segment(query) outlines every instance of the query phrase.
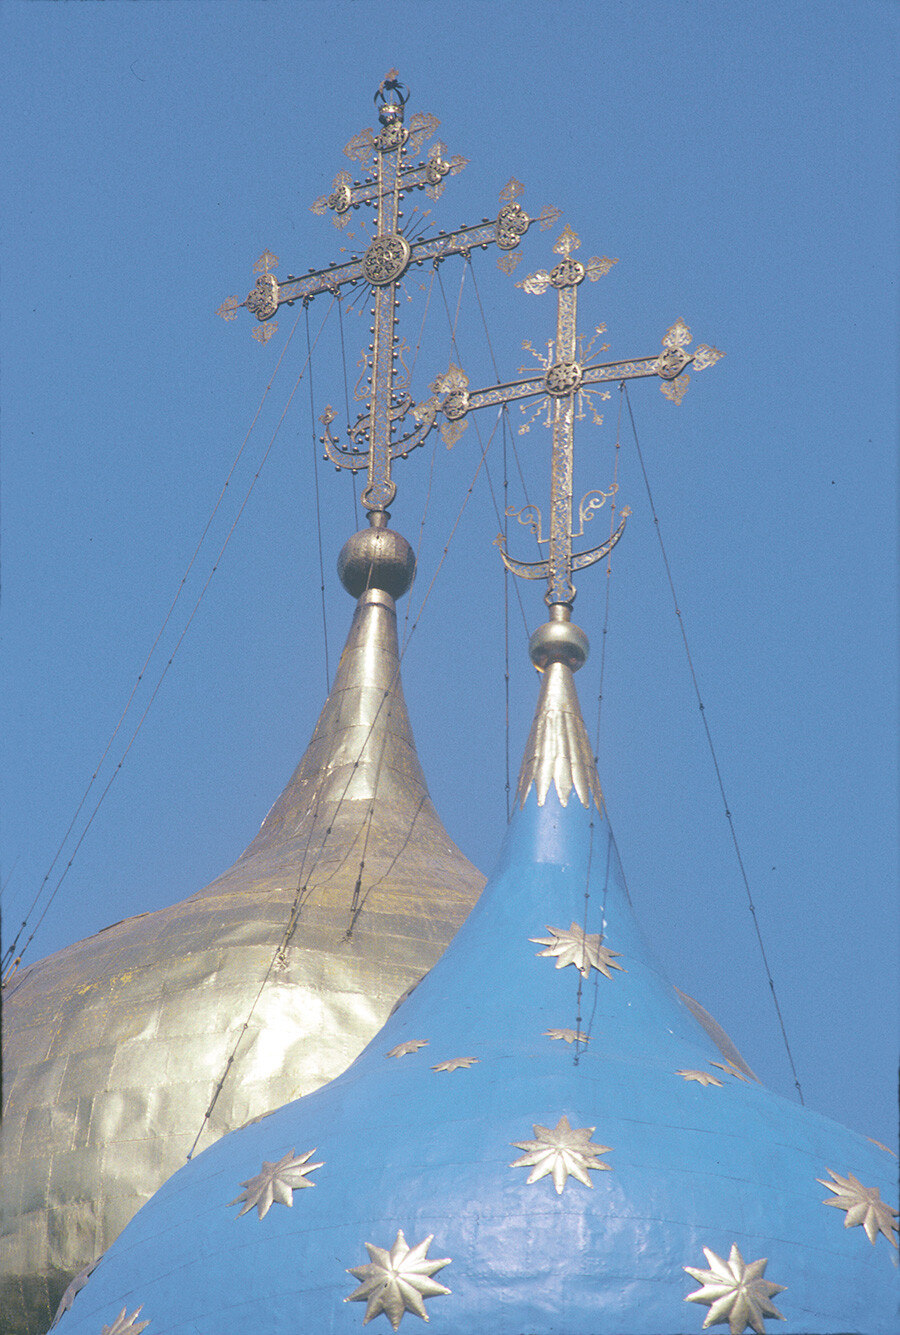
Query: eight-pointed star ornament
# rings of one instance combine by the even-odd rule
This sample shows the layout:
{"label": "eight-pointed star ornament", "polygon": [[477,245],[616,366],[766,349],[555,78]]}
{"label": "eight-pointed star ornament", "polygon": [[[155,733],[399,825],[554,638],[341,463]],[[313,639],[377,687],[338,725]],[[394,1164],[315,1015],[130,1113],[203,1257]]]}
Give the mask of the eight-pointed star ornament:
{"label": "eight-pointed star ornament", "polygon": [[557,957],[557,970],[573,963],[586,979],[592,967],[603,973],[605,977],[612,978],[610,967],[625,972],[624,968],[613,961],[613,957],[621,953],[605,948],[602,944],[603,938],[601,934],[587,934],[573,921],[568,929],[556,929],[547,924],[547,929],[552,935],[548,938],[529,938],[535,943],[544,945],[549,948],[535,954],[539,956]]}
{"label": "eight-pointed star ornament", "polygon": [[686,1082],[695,1081],[703,1086],[713,1086],[722,1087],[722,1082],[709,1073],[701,1070],[689,1069],[679,1069],[676,1073],[682,1076]]}
{"label": "eight-pointed star ornament", "polygon": [[472,1057],[450,1059],[432,1066],[432,1070],[436,1072],[450,1072],[460,1069],[467,1069],[472,1065],[477,1063],[479,1059]]}
{"label": "eight-pointed star ornament", "polygon": [[388,1058],[399,1058],[416,1052],[421,1048],[428,1045],[428,1040],[410,1040],[396,1046],[392,1050],[384,1055]]}
{"label": "eight-pointed star ornament", "polygon": [[552,1130],[538,1124],[533,1124],[536,1140],[512,1143],[517,1147],[528,1152],[513,1163],[509,1167],[533,1167],[526,1184],[531,1184],[551,1174],[557,1194],[561,1194],[569,1174],[591,1189],[593,1184],[587,1174],[588,1170],[611,1170],[611,1165],[599,1161],[599,1154],[610,1151],[613,1147],[590,1144],[595,1127],[572,1128],[565,1114]]}
{"label": "eight-pointed star ornament", "polygon": [[344,1302],[365,1301],[367,1305],[363,1326],[383,1311],[394,1329],[398,1328],[405,1312],[409,1311],[428,1322],[424,1299],[451,1293],[449,1289],[433,1279],[433,1274],[452,1262],[450,1258],[426,1260],[428,1248],[433,1239],[433,1234],[411,1249],[407,1244],[402,1230],[398,1230],[396,1239],[389,1251],[369,1243],[365,1244],[370,1257],[370,1264],[348,1269],[348,1273],[360,1281],[359,1287],[345,1298]]}
{"label": "eight-pointed star ornament", "polygon": [[894,1235],[898,1230],[893,1218],[898,1212],[881,1199],[879,1188],[867,1188],[850,1172],[845,1179],[829,1168],[828,1172],[834,1181],[816,1180],[836,1194],[822,1203],[847,1211],[844,1224],[846,1228],[861,1224],[873,1246],[880,1231],[896,1249],[898,1245]]}
{"label": "eight-pointed star ornament", "polygon": [[767,1258],[745,1263],[737,1246],[733,1244],[727,1262],[708,1248],[703,1249],[710,1268],[705,1270],[684,1266],[685,1271],[701,1284],[702,1288],[686,1296],[685,1301],[706,1304],[710,1310],[703,1324],[704,1330],[715,1324],[728,1323],[730,1335],[742,1335],[748,1326],[758,1335],[766,1335],[764,1317],[771,1316],[784,1320],[784,1316],[770,1302],[770,1298],[786,1288],[762,1278],[767,1264]]}
{"label": "eight-pointed star ornament", "polygon": [[590,1036],[582,1032],[569,1028],[555,1028],[544,1031],[544,1036],[554,1040],[561,1040],[570,1045],[576,1041],[587,1044],[590,1040]]}
{"label": "eight-pointed star ornament", "polygon": [[256,1206],[259,1219],[263,1218],[273,1203],[278,1202],[291,1207],[293,1189],[315,1186],[313,1182],[306,1180],[305,1174],[323,1166],[323,1162],[315,1163],[307,1162],[316,1151],[312,1149],[298,1158],[293,1150],[276,1162],[264,1161],[260,1173],[240,1184],[245,1189],[235,1200],[228,1202],[229,1207],[243,1201],[243,1206],[236,1218],[246,1213]]}

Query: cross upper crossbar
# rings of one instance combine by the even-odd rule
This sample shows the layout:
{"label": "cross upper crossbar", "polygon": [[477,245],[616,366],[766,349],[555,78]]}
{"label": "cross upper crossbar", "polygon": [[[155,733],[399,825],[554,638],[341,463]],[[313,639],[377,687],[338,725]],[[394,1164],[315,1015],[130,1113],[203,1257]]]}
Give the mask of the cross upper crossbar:
{"label": "cross upper crossbar", "polygon": [[468,256],[473,249],[495,245],[505,253],[515,250],[534,221],[546,229],[560,216],[558,209],[546,208],[534,219],[518,203],[521,184],[511,181],[500,197],[504,201],[497,217],[410,242],[400,226],[402,197],[412,189],[426,189],[434,199],[442,192],[445,178],[461,171],[467,163],[462,157],[447,158],[444,144],[434,143],[425,162],[405,163],[406,151],[417,151],[440,123],[425,112],[413,115],[408,128],[403,124],[405,97],[397,78],[389,76],[378,91],[381,131],[364,130],[348,143],[344,153],[364,166],[374,164],[374,171],[366,180],[353,182],[346,172],[336,176],[331,194],[317,199],[311,209],[320,215],[330,212],[339,228],[349,220],[349,211],[363,204],[377,209],[376,232],[364,253],[300,276],[290,274],[282,284],[271,271],[278,261],[266,252],[260,262],[264,269],[246,299],[230,298],[218,309],[223,319],[234,319],[241,307],[249,309],[261,324],[254,336],[264,343],[277,326],[272,319],[281,305],[309,301],[324,291],[340,297],[343,289],[361,283],[373,289],[373,337],[366,360],[372,389],[366,412],[348,428],[349,445],[342,445],[329,431],[335,412],[329,408],[323,416],[325,456],[340,469],[369,470],[362,501],[370,514],[386,509],[397,491],[391,476],[391,459],[421,445],[433,422],[420,417],[414,427],[395,440],[395,431],[413,404],[410,395],[394,390],[394,360],[398,356],[396,287],[413,265],[438,264],[451,255]]}
{"label": "cross upper crossbar", "polygon": [[549,543],[548,558],[533,562],[518,561],[508,554],[502,536],[496,541],[506,568],[524,579],[548,579],[547,604],[571,604],[576,596],[571,574],[604,558],[621,537],[628,511],[623,511],[620,523],[607,541],[580,553],[573,553],[572,540],[583,533],[584,525],[614,492],[589,492],[578,507],[581,526],[576,534],[572,527],[574,428],[577,403],[590,396],[590,385],[653,376],[662,378],[661,390],[679,404],[689,384],[688,365],[702,371],[725,354],[704,344],[690,352],[691,332],[682,319],[675,322],[662,338],[663,352],[652,357],[585,365],[579,360],[576,328],[577,288],[587,278],[595,282],[618,261],[594,256],[586,264],[571,258],[581,241],[568,225],[553,248],[562,258],[552,271],[540,270],[516,284],[531,294],[541,294],[551,286],[557,289],[557,329],[542,375],[513,380],[470,392],[466,374],[454,364],[432,384],[433,396],[416,407],[415,414],[424,424],[443,414],[442,437],[450,447],[465,430],[467,413],[481,408],[541,396],[548,405],[548,423],[552,428],[550,525],[547,539],[542,536],[540,511],[529,505],[520,513],[511,508],[506,512],[532,528],[540,543]]}

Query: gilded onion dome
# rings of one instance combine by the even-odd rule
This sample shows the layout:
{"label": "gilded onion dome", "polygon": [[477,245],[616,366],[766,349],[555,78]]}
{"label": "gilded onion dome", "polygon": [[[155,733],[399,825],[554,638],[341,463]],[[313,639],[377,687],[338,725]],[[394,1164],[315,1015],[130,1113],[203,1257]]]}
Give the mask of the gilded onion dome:
{"label": "gilded onion dome", "polygon": [[550,658],[514,813],[499,863],[478,904],[446,953],[346,1073],[314,1094],[222,1139],[169,1180],[114,1244],[60,1318],[59,1335],[142,1329],[208,1335],[305,1330],[353,1335],[371,1321],[378,1332],[423,1317],[438,1335],[693,1335],[710,1328],[791,1335],[892,1335],[897,1327],[896,1211],[891,1207],[893,1159],[877,1145],[764,1088],[723,1054],[667,981],[641,933],[629,904],[567,661],[551,645],[577,641],[574,628],[537,637]]}
{"label": "gilded onion dome", "polygon": [[335,680],[303,759],[251,845],[230,869],[199,893],[173,907],[128,919],[17,972],[4,994],[5,1097],[3,1125],[2,1328],[7,1335],[45,1332],[67,1283],[105,1251],[130,1218],[187,1156],[202,1127],[200,1145],[315,1089],[342,1071],[384,1022],[395,1003],[437,959],[474,903],[484,880],[449,838],[430,801],[413,739],[400,681],[395,602],[411,583],[414,562],[407,543],[382,525],[352,537],[341,556],[341,578],[358,602]]}

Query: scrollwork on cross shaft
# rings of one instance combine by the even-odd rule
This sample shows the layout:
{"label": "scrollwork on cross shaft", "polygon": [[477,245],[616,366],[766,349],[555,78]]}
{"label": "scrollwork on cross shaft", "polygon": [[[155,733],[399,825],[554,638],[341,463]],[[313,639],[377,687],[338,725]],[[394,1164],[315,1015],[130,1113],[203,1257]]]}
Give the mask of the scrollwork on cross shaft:
{"label": "scrollwork on cross shaft", "polygon": [[519,523],[530,530],[539,544],[544,545],[548,540],[542,536],[542,515],[540,509],[535,504],[529,504],[517,510],[514,506],[506,506],[505,513],[507,517],[515,517]]}
{"label": "scrollwork on cross shaft", "polygon": [[585,524],[594,519],[598,511],[605,505],[607,500],[611,501],[618,491],[618,483],[613,482],[608,491],[597,489],[587,492],[582,498],[579,504],[579,514],[580,528],[571,534],[572,538],[583,536]]}

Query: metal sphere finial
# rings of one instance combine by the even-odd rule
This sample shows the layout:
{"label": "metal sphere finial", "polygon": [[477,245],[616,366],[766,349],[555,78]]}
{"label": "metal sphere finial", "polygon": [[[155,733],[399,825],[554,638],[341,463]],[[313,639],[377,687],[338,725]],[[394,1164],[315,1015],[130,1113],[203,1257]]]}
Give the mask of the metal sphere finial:
{"label": "metal sphere finial", "polygon": [[404,108],[409,96],[409,90],[398,79],[396,69],[391,69],[382,81],[373,99],[378,107],[379,119],[382,125],[402,124],[404,117]]}
{"label": "metal sphere finial", "polygon": [[414,579],[416,562],[413,550],[402,535],[386,527],[387,511],[375,512],[382,521],[352,535],[343,546],[338,559],[338,575],[345,589],[355,598],[371,590],[381,590],[396,600],[408,591]]}
{"label": "metal sphere finial", "polygon": [[567,604],[553,604],[550,610],[551,620],[538,627],[529,638],[529,655],[536,668],[543,672],[551,663],[560,662],[569,667],[572,672],[577,671],[586,661],[589,651],[589,640],[580,627],[571,622],[571,607]]}

